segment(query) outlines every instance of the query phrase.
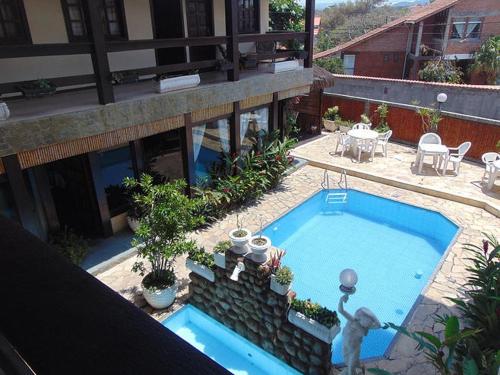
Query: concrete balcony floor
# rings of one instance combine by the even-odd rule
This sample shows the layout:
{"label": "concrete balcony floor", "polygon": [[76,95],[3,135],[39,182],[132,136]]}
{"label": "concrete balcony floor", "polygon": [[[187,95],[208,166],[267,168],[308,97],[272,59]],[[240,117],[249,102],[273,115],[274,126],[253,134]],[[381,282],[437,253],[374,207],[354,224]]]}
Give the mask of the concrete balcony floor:
{"label": "concrete balcony floor", "polygon": [[[30,120],[42,117],[68,113],[93,109],[99,107],[97,91],[95,87],[88,87],[60,92],[53,95],[44,97],[31,99],[19,98],[7,99],[7,103],[11,113],[8,123],[26,120]],[[145,99],[159,95],[155,90],[154,81],[151,79],[138,82],[114,86],[115,103]],[[200,74],[201,78],[201,84],[197,87],[216,85],[227,81],[227,74],[223,72],[206,72]],[[240,81],[253,77],[261,75],[269,75],[269,73],[265,73],[254,70],[240,71]]]}

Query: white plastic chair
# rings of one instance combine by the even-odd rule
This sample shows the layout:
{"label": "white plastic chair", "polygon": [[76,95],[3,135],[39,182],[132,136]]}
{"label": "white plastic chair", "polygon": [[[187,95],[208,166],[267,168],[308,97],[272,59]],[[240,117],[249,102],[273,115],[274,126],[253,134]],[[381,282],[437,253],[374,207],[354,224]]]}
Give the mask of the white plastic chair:
{"label": "white plastic chair", "polygon": [[500,154],[495,152],[488,152],[482,155],[482,160],[485,165],[485,171],[483,175],[483,179],[484,179],[494,172],[495,168],[493,164],[496,160],[500,159]]}
{"label": "white plastic chair", "polygon": [[355,123],[357,124],[353,125],[352,129],[364,129],[369,130],[371,125],[372,124],[359,123]]}
{"label": "white plastic chair", "polygon": [[387,157],[387,145],[389,140],[392,135],[392,130],[390,130],[386,132],[379,135],[378,138],[377,147],[380,146],[382,147],[382,150],[385,157]]}
{"label": "white plastic chair", "polygon": [[361,160],[361,154],[364,153],[370,153],[370,161],[373,161],[375,152],[377,145],[378,140],[376,139],[367,139],[363,140],[358,140],[358,145],[357,143],[358,150],[358,154],[357,156],[358,164]]}
{"label": "white plastic chair", "polygon": [[345,156],[344,155],[344,152],[350,149],[352,145],[352,137],[346,134],[345,134],[340,133],[335,151],[336,155],[340,146],[341,150],[341,157]]}
{"label": "white plastic chair", "polygon": [[441,160],[445,162],[445,170],[446,172],[446,167],[450,161],[453,163],[453,169],[454,173],[458,176],[460,168],[460,164],[462,160],[465,155],[469,150],[471,146],[471,142],[464,142],[456,148],[449,148],[449,153],[445,160]]}
{"label": "white plastic chair", "polygon": [[[419,166],[419,173],[421,172],[420,168],[421,168],[422,159],[425,157],[426,153],[421,149],[421,145],[426,144],[443,144],[439,135],[434,133],[427,133],[423,135],[422,135],[419,141],[418,146],[416,160],[416,165]],[[436,155],[432,154],[433,158],[433,166],[436,166],[436,164],[438,160]]]}

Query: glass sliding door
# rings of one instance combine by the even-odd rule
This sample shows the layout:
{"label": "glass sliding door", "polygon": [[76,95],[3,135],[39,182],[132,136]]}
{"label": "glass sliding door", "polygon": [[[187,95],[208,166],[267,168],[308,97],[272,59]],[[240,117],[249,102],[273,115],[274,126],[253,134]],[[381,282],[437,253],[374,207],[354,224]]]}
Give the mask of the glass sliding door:
{"label": "glass sliding door", "polygon": [[111,216],[115,216],[126,211],[128,207],[128,198],[123,183],[124,177],[134,177],[134,174],[131,157],[130,148],[127,144],[127,146],[117,148],[99,153],[99,160],[101,169],[101,173]]}
{"label": "glass sliding door", "polygon": [[170,181],[184,178],[183,163],[181,149],[180,132],[178,128],[167,132],[151,136],[143,139],[143,143],[145,166],[147,173],[152,174],[157,181]]}
{"label": "glass sliding door", "polygon": [[213,166],[221,161],[221,153],[230,153],[230,142],[229,119],[221,119],[194,126],[192,127],[193,147],[193,153],[195,168],[195,175],[197,184],[201,184],[210,180],[210,173]]}
{"label": "glass sliding door", "polygon": [[241,154],[249,152],[252,148],[255,142],[259,142],[262,137],[268,133],[269,129],[269,107],[265,107],[256,109],[240,114],[240,120]]}

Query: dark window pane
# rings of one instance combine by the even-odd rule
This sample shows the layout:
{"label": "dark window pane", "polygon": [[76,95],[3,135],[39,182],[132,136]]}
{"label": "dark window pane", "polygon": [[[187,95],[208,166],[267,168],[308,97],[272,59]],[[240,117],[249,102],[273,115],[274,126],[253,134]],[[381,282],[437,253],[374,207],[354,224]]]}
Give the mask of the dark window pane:
{"label": "dark window pane", "polygon": [[125,189],[123,185],[123,179],[126,177],[133,177],[134,175],[131,158],[130,148],[127,146],[99,153],[100,158],[101,174],[107,197],[109,208],[112,215],[116,215],[126,210],[128,205],[127,197]]}
{"label": "dark window pane", "polygon": [[0,43],[25,43],[29,42],[28,29],[24,16],[24,10],[22,7],[22,2],[19,0],[0,0]]}
{"label": "dark window pane", "polygon": [[10,219],[17,220],[17,212],[15,208],[15,205],[11,189],[9,185],[5,180],[5,177],[0,176],[0,214]]}
{"label": "dark window pane", "polygon": [[258,27],[258,10],[257,1],[251,0],[239,0],[238,15],[238,27],[240,33],[255,33],[259,32]]}
{"label": "dark window pane", "polygon": [[265,107],[248,112],[240,114],[240,129],[241,153],[244,154],[251,150],[255,143],[261,142],[262,137],[268,133],[269,129],[269,108]]}

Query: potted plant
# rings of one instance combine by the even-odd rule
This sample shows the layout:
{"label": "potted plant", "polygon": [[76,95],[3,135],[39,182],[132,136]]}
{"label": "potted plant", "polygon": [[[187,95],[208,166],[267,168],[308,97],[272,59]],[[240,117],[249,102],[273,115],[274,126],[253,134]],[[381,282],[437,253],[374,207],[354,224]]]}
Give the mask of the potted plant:
{"label": "potted plant", "polygon": [[10,116],[10,111],[6,103],[2,101],[0,101],[0,121],[7,120]]}
{"label": "potted plant", "polygon": [[262,235],[262,217],[260,220],[260,228],[259,235],[254,236],[250,238],[249,245],[250,249],[252,253],[252,258],[254,262],[262,263],[267,261],[267,253],[271,245],[271,240],[267,237]]}
{"label": "potted plant", "polygon": [[68,259],[73,263],[79,266],[86,256],[89,248],[87,240],[77,234],[71,229],[67,227],[63,227],[65,228],[49,234],[48,244],[64,257]]}
{"label": "potted plant", "polygon": [[206,252],[204,248],[198,248],[194,242],[192,242],[192,248],[188,252],[188,257],[186,260],[186,267],[193,272],[199,275],[212,282],[214,282],[215,278],[214,270],[215,268],[214,255]]}
{"label": "potted plant", "polygon": [[231,241],[219,241],[214,248],[214,259],[215,263],[217,266],[225,269],[225,252],[229,250],[230,249],[232,245]]}
{"label": "potted plant", "polygon": [[152,176],[143,173],[140,179],[126,178],[124,182],[127,187],[137,189],[133,196],[134,202],[140,207],[147,207],[144,215],[141,219],[131,245],[137,247],[138,259],[134,264],[132,270],[143,276],[142,284],[144,297],[151,306],[157,309],[165,308],[172,304],[175,299],[177,288],[176,277],[174,271],[174,262],[177,257],[193,249],[193,243],[187,240],[187,233],[203,223],[203,217],[195,213],[199,211],[199,201],[189,199],[184,193],[187,184],[181,179],[170,183],[154,185]]}
{"label": "potted plant", "polygon": [[360,122],[364,124],[369,125],[371,127],[372,124],[370,119],[369,116],[363,113],[364,114],[361,114],[360,118]]}
{"label": "potted plant", "polygon": [[23,94],[25,98],[31,98],[40,97],[44,96],[51,95],[56,91],[57,87],[50,81],[46,79],[41,79],[34,81],[23,84],[18,87]]}
{"label": "potted plant", "polygon": [[248,250],[246,246],[251,237],[251,232],[247,229],[243,227],[243,223],[239,219],[239,215],[236,215],[237,228],[233,230],[229,233],[229,237],[233,245],[232,249],[231,249],[234,253],[239,254],[245,254]]}
{"label": "potted plant", "polygon": [[354,123],[348,120],[344,120],[340,119],[336,122],[338,123],[339,131],[342,133],[346,133],[350,130],[351,130],[354,124]]}
{"label": "potted plant", "polygon": [[139,73],[136,71],[131,71],[127,72],[113,72],[112,75],[112,80],[113,84],[121,84],[134,83],[139,81]]}
{"label": "potted plant", "polygon": [[201,82],[199,74],[195,73],[196,74],[191,74],[173,77],[169,77],[165,75],[160,75],[156,80],[156,92],[160,93],[164,93],[198,86]]}
{"label": "potted plant", "polygon": [[280,268],[273,274],[271,274],[270,289],[277,293],[281,295],[286,295],[289,291],[291,287],[291,284],[293,280],[293,274],[290,268],[286,266]]}
{"label": "potted plant", "polygon": [[341,120],[339,113],[339,107],[337,106],[333,106],[335,107],[330,107],[325,113],[323,116],[323,125],[325,129],[331,132],[337,131],[338,125],[336,122]]}
{"label": "potted plant", "polygon": [[385,133],[389,131],[390,129],[389,124],[388,126],[387,118],[389,111],[387,104],[383,103],[385,104],[380,104],[375,111],[379,118],[378,125],[375,129],[377,132],[381,133]]}
{"label": "potted plant", "polygon": [[328,344],[332,342],[335,337],[340,331],[340,322],[335,311],[332,311],[316,303],[311,302],[308,298],[307,300],[293,299],[288,314],[288,318],[289,322],[304,330],[315,337]]}

